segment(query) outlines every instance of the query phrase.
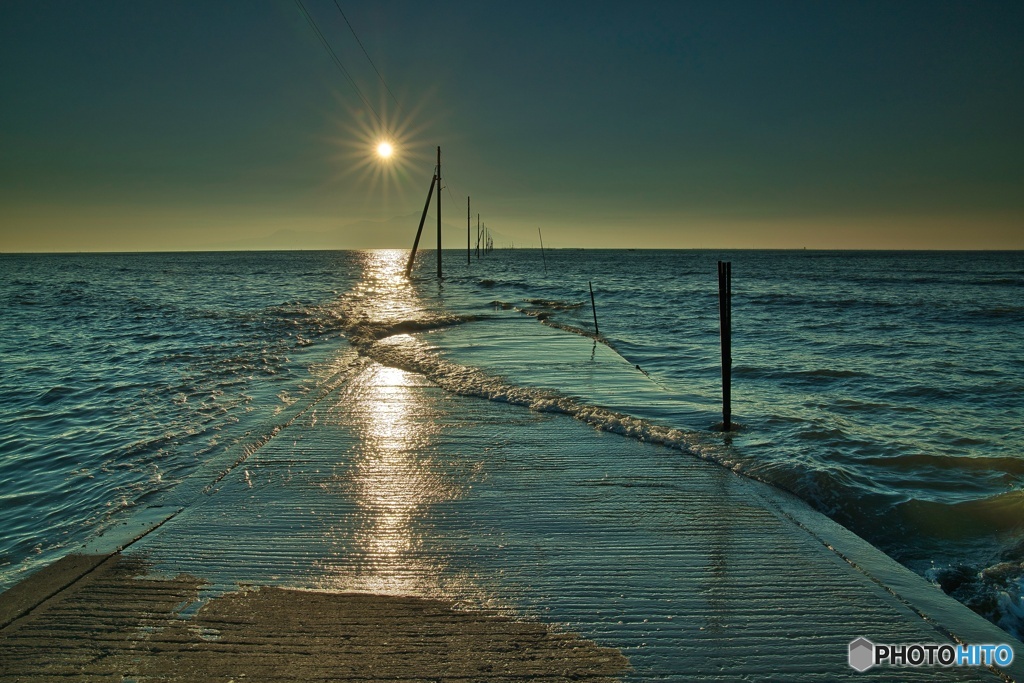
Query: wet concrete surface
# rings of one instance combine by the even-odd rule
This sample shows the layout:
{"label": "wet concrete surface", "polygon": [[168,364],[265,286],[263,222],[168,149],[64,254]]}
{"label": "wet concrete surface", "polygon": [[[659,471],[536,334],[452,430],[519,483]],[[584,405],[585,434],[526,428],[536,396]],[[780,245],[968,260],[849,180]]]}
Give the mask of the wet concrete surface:
{"label": "wet concrete surface", "polygon": [[689,455],[594,429],[570,417],[447,392],[418,375],[360,358],[331,389],[303,406],[214,477],[177,488],[151,504],[141,537],[107,541],[110,552],[65,560],[0,596],[0,681],[27,680],[645,680],[997,680],[1021,676],[1017,667],[1000,674],[983,668],[874,668],[860,674],[847,665],[848,643],[861,636],[877,643],[1008,642],[1007,635],[791,496]]}

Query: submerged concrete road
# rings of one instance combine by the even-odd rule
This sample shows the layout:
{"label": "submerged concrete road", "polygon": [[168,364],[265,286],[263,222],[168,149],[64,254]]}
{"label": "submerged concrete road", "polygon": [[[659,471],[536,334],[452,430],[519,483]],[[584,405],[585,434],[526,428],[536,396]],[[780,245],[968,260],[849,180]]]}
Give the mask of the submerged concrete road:
{"label": "submerged concrete road", "polygon": [[354,358],[319,395],[298,404],[245,448],[233,451],[138,513],[133,520],[0,596],[0,681],[201,681],[402,680],[415,681],[736,680],[1024,680],[1018,662],[1000,672],[984,667],[873,667],[859,673],[848,665],[849,644],[860,636],[876,644],[1009,642],[1023,658],[1024,646],[796,499],[718,466],[660,447],[601,432],[571,418],[449,393],[414,374]]}

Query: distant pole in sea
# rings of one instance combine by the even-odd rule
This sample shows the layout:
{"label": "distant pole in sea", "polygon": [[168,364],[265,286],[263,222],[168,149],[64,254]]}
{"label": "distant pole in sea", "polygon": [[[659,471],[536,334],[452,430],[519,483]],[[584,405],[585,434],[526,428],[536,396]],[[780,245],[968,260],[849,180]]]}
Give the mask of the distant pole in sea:
{"label": "distant pole in sea", "polygon": [[480,215],[478,212],[477,218],[476,251],[476,255],[478,262],[480,258],[480,243],[481,239],[480,226]]}
{"label": "distant pole in sea", "polygon": [[592,305],[593,316],[595,327],[595,337],[599,336],[599,331],[597,317],[596,312],[596,308],[593,291],[592,284],[589,280],[588,285],[590,289],[590,294]]}
{"label": "distant pole in sea", "polygon": [[467,196],[467,265],[471,265],[471,219],[470,196]]}
{"label": "distant pole in sea", "polygon": [[436,199],[437,205],[437,273],[438,278],[442,278],[442,243],[441,226],[442,222],[441,209],[441,149],[439,145],[437,148],[437,171],[436,175],[437,181],[437,195]]}
{"label": "distant pole in sea", "polygon": [[543,262],[545,275],[547,274],[546,267],[546,257],[544,252],[543,240],[541,230],[538,226],[538,231]]}
{"label": "distant pole in sea", "polygon": [[723,431],[731,431],[731,294],[731,262],[718,261],[720,316],[720,326],[722,369],[723,397]]}

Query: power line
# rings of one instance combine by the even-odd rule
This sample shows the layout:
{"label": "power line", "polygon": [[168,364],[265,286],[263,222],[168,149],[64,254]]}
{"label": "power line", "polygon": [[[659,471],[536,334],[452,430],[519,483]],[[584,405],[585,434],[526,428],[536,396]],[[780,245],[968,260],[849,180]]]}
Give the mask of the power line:
{"label": "power line", "polygon": [[[331,56],[335,64],[351,84],[364,104],[369,108],[386,132],[393,137],[397,137],[388,128],[384,120],[365,96],[354,79],[342,63],[340,59],[330,45],[314,19],[305,7],[301,0],[295,0],[321,43]],[[372,60],[337,0],[334,0],[334,4],[354,37],[361,50],[390,96],[400,110],[404,109],[401,104]],[[453,202],[456,201],[450,187],[450,183],[445,182],[444,186]]]}
{"label": "power line", "polygon": [[[348,19],[340,5],[339,0],[334,0],[334,4],[340,14],[348,27],[367,60],[377,75],[380,81],[399,109],[403,109],[401,104],[374,63],[351,23]],[[456,201],[447,182],[443,185],[452,200]]]}
{"label": "power line", "polygon": [[448,192],[449,195],[453,202],[456,201],[454,196],[453,196],[448,183],[447,181],[444,185],[444,187]]}
{"label": "power line", "polygon": [[324,47],[329,53],[337,67],[350,83],[353,87],[361,100],[372,112],[386,132],[393,136],[383,119],[363,93],[354,79],[345,67],[342,62],[321,31],[315,20],[306,8],[301,0],[294,0],[301,10],[310,26]]}
{"label": "power line", "polygon": [[338,0],[334,0],[335,5],[353,35],[368,61],[394,102],[398,106],[401,111],[401,105],[384,78],[373,62],[358,36],[354,28],[340,6]]}

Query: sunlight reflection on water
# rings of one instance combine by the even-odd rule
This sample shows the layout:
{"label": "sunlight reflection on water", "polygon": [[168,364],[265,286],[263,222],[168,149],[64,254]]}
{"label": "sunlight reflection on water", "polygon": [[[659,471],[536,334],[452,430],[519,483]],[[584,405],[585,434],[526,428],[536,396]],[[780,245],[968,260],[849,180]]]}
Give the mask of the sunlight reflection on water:
{"label": "sunlight reflection on water", "polygon": [[423,458],[430,446],[430,438],[437,430],[433,423],[433,408],[415,392],[409,391],[409,378],[404,371],[391,368],[379,368],[356,427],[361,443],[353,467],[357,503],[363,511],[364,521],[355,534],[359,548],[374,566],[381,568],[397,564],[414,549],[416,542],[412,535],[414,520],[419,509],[445,497],[445,486],[440,476],[431,471],[429,458]]}
{"label": "sunlight reflection on water", "polygon": [[361,280],[349,295],[349,303],[360,317],[365,317],[375,322],[385,322],[412,319],[423,313],[424,304],[409,279],[404,276],[407,254],[406,250],[378,250],[359,253],[363,275]]}
{"label": "sunlight reflection on water", "polygon": [[[438,463],[437,435],[442,416],[436,405],[414,388],[424,384],[422,378],[399,369],[380,366],[368,370],[350,390],[349,400],[327,419],[352,429],[358,441],[354,449],[342,454],[337,469],[357,507],[352,527],[338,534],[339,563],[323,566],[328,573],[328,583],[336,588],[391,594],[426,594],[439,592],[440,560],[425,549],[424,537],[430,506],[462,496],[462,490]],[[362,252],[363,278],[348,301],[348,316],[375,324],[412,319],[425,315],[424,305],[404,274],[406,251]]]}

